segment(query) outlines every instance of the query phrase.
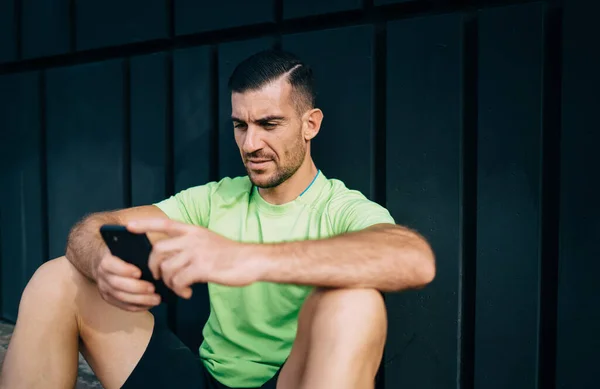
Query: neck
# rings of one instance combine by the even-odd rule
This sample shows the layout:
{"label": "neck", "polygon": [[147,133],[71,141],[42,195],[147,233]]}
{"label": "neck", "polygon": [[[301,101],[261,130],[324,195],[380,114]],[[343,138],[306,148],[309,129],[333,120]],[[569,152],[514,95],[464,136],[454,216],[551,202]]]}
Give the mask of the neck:
{"label": "neck", "polygon": [[295,199],[310,185],[318,171],[311,157],[308,157],[297,171],[291,177],[281,184],[276,187],[270,188],[259,188],[259,193],[264,200],[272,204],[279,205],[287,203]]}

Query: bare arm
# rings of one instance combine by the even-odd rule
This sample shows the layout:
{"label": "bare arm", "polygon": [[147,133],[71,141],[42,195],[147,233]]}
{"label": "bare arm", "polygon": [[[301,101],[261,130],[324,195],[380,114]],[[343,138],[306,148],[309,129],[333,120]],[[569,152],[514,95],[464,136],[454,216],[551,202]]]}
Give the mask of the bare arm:
{"label": "bare arm", "polygon": [[[155,218],[168,218],[157,206],[150,205],[130,208],[112,212],[95,213],[90,215],[74,225],[68,237],[67,243],[66,254],[67,259],[83,274],[96,282],[96,270],[101,259],[109,252],[101,237],[99,231],[100,227],[104,224],[125,224],[132,220]],[[148,234],[151,241],[155,241],[163,237],[159,234]]]}
{"label": "bare arm", "polygon": [[250,247],[250,258],[256,258],[253,262],[262,268],[262,281],[332,287],[372,288],[384,291],[396,291],[413,288],[420,288],[431,282],[435,276],[435,262],[434,255],[428,243],[418,234],[408,229],[393,224],[379,224],[357,232],[353,232],[326,239],[270,244],[257,244]]}

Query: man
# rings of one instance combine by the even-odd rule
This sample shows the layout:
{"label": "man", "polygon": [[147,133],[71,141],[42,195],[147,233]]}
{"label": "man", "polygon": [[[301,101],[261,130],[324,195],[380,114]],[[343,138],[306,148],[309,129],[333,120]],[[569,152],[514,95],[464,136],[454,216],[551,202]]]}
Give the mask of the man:
{"label": "man", "polygon": [[[434,255],[422,236],[395,224],[387,210],[318,170],[310,155],[311,141],[319,132],[324,113],[315,107],[312,70],[289,52],[267,51],[255,54],[238,65],[230,79],[234,134],[248,177],[228,178],[187,189],[157,204],[94,214],[77,224],[70,233],[65,257],[51,260],[39,268],[22,294],[18,320],[2,373],[2,389],[72,387],[76,378],[78,349],[83,354],[105,388],[271,388],[290,389],[371,388],[383,354],[387,325],[385,308],[380,292],[423,287],[435,277]],[[154,276],[163,280],[181,298],[190,298],[193,283],[208,283],[212,311],[203,331],[204,341],[198,352],[189,350],[168,330],[156,325],[148,309],[160,303],[152,285],[139,279],[140,269],[110,255],[97,230],[104,223],[125,224],[131,231],[148,233],[154,247],[148,263]]]}

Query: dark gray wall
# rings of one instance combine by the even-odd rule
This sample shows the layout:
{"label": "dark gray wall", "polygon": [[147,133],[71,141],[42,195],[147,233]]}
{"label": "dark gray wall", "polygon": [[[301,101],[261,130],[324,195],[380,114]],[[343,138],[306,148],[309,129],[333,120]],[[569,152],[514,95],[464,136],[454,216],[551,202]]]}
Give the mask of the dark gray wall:
{"label": "dark gray wall", "polygon": [[[230,102],[226,81],[237,62],[261,48],[280,47],[296,52],[316,69],[319,105],[325,112],[324,128],[314,143],[314,157],[320,169],[389,208],[398,222],[416,229],[430,240],[437,255],[438,276],[425,290],[385,295],[389,314],[389,338],[377,388],[600,388],[594,362],[600,361],[600,283],[594,281],[600,271],[598,184],[600,58],[595,51],[599,29],[600,2],[583,0],[513,1],[300,0],[220,1],[165,0],[135,1],[8,0],[0,2],[0,317],[14,322],[21,293],[34,270],[45,260],[62,255],[69,226],[87,213],[155,202],[179,190],[223,177],[244,174],[229,122]],[[190,347],[198,347],[208,307],[205,285],[195,285],[194,299],[156,309],[158,319],[168,323]]]}

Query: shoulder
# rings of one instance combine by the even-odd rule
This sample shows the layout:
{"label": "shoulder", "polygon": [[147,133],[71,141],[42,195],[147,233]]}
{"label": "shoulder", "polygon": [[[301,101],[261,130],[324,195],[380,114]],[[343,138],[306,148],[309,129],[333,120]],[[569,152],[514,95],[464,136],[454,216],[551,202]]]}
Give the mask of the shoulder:
{"label": "shoulder", "polygon": [[212,182],[208,184],[211,188],[211,194],[213,198],[217,198],[225,202],[235,201],[249,194],[252,188],[252,184],[247,176],[240,176],[238,177],[225,177],[218,181]]}
{"label": "shoulder", "polygon": [[228,198],[235,197],[242,193],[247,192],[251,189],[252,185],[248,177],[225,177],[217,181],[211,181],[201,185],[193,186],[182,190],[178,193],[181,194],[186,193],[188,198],[193,199],[196,197],[203,197],[208,196],[212,197],[216,196],[224,199]]}
{"label": "shoulder", "polygon": [[332,224],[339,233],[343,232],[354,231],[366,228],[372,225],[383,223],[395,223],[393,218],[385,207],[369,199],[361,192],[357,190],[348,188],[341,180],[333,179],[329,179],[330,190],[326,210],[327,216]]}
{"label": "shoulder", "polygon": [[251,183],[247,177],[234,177],[236,178],[225,177],[218,181],[213,181],[181,190],[174,195],[155,204],[160,209],[168,216],[173,219],[199,225],[206,225],[210,219],[211,211],[214,206],[225,203],[232,203],[242,198],[244,194],[248,193],[251,187]]}
{"label": "shoulder", "polygon": [[368,204],[379,205],[375,202],[370,200],[361,192],[355,189],[348,188],[343,181],[336,179],[328,179],[329,185],[329,192],[328,209],[344,208],[351,205],[362,204]]}

